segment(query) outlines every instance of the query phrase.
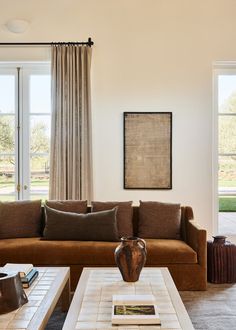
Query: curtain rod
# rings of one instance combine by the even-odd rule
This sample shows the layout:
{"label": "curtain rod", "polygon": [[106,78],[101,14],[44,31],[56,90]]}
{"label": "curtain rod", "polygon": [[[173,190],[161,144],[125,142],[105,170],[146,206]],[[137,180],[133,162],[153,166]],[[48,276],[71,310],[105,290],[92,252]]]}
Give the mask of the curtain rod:
{"label": "curtain rod", "polygon": [[6,42],[0,43],[0,46],[32,46],[30,45],[41,46],[58,45],[64,45],[62,44],[69,45],[88,45],[90,48],[93,44],[94,46],[94,43],[91,38],[90,39],[89,37],[87,42],[18,42],[8,43]]}

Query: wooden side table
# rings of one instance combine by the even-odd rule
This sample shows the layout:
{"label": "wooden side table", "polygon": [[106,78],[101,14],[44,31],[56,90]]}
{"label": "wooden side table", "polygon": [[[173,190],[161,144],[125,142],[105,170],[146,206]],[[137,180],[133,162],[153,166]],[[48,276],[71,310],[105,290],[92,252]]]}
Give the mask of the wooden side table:
{"label": "wooden side table", "polygon": [[213,236],[214,241],[207,241],[207,278],[209,282],[218,284],[223,283],[236,283],[236,245],[226,240],[226,236]]}

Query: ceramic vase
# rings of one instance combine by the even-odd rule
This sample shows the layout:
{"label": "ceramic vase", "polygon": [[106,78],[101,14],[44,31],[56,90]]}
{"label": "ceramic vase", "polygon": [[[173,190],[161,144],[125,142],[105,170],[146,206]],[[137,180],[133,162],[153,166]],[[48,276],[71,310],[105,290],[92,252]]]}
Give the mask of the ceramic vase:
{"label": "ceramic vase", "polygon": [[216,284],[223,283],[236,283],[236,245],[226,240],[226,236],[213,236],[214,241],[207,241],[207,273],[208,281]]}
{"label": "ceramic vase", "polygon": [[16,309],[17,309],[23,305],[28,302],[27,296],[26,295],[22,287],[22,285],[19,273],[12,273],[8,274],[4,273],[0,273],[0,314],[8,313]]}
{"label": "ceramic vase", "polygon": [[115,260],[118,267],[121,273],[123,280],[127,282],[134,282],[138,281],[142,269],[145,264],[146,260],[146,244],[144,240],[140,238],[136,237],[122,237],[120,245],[116,248],[115,253]]}

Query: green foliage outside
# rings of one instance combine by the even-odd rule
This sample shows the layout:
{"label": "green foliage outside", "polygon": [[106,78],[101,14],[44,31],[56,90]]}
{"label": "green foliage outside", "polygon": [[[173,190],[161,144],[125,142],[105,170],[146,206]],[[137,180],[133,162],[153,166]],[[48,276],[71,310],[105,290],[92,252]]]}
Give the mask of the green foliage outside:
{"label": "green foliage outside", "polygon": [[225,100],[225,101],[220,107],[220,113],[236,113],[236,91],[234,91],[229,97],[229,98]]}
{"label": "green foliage outside", "polygon": [[[15,183],[14,184],[13,178],[9,178],[7,181],[0,176],[0,193],[2,189],[5,188],[11,191],[14,191],[14,187]],[[31,186],[32,188],[39,187],[48,187],[48,179],[37,180],[31,177]],[[0,195],[0,201],[13,201],[15,200],[15,196],[11,195]],[[31,198],[32,200],[36,200],[40,199],[43,201],[49,197],[45,195],[38,195],[40,194],[34,195],[31,194]]]}
{"label": "green foliage outside", "polygon": [[[48,124],[38,117],[37,120],[32,119],[31,122],[30,147],[31,158],[30,159],[30,164],[31,188],[47,192],[48,188],[49,174],[49,143],[50,141],[47,132],[48,128]],[[15,129],[14,116],[2,115],[4,116],[0,116],[0,195],[1,193],[0,200],[14,200],[14,196],[7,195],[15,190],[14,171],[15,173],[15,157],[14,153],[15,149],[14,142],[15,144]],[[31,199],[40,198],[45,199],[45,195],[39,196],[31,195]],[[44,153],[47,155],[41,155],[38,153]]]}
{"label": "green foliage outside", "polygon": [[[219,153],[225,154],[229,153],[236,153],[236,116],[227,116],[219,115]],[[219,171],[218,175],[219,179],[219,188],[222,188],[227,191],[227,188],[235,188],[236,192],[236,156],[219,156]],[[219,196],[219,212],[236,212],[236,196]],[[233,92],[229,98],[221,106],[219,110],[220,114],[229,113],[236,113],[236,92]]]}
{"label": "green foliage outside", "polygon": [[222,212],[236,212],[236,197],[229,197],[223,196],[225,197],[219,197],[219,211]]}

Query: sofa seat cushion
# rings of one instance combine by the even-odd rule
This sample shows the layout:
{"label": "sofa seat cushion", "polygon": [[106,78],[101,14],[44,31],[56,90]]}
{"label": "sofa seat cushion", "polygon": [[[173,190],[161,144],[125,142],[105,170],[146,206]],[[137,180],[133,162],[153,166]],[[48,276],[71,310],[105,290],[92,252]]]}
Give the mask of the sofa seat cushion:
{"label": "sofa seat cushion", "polygon": [[188,245],[184,241],[180,240],[172,239],[146,239],[147,247],[147,257],[146,266],[166,264],[178,264],[197,263],[197,253]]}
{"label": "sofa seat cushion", "polygon": [[[43,241],[38,238],[18,238],[16,239],[6,239],[0,240],[0,252],[1,250],[0,263],[2,265],[8,262],[17,263],[32,263],[36,265],[46,266],[55,265],[85,265],[89,266],[98,265],[108,265],[115,266],[114,255],[114,251],[118,244],[117,242],[81,241]],[[146,266],[151,266],[167,264],[197,263],[197,256],[195,251],[184,242],[179,240],[147,239],[147,251],[148,253]]]}

